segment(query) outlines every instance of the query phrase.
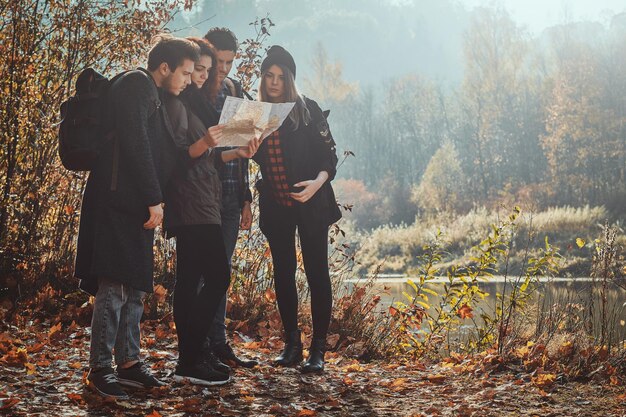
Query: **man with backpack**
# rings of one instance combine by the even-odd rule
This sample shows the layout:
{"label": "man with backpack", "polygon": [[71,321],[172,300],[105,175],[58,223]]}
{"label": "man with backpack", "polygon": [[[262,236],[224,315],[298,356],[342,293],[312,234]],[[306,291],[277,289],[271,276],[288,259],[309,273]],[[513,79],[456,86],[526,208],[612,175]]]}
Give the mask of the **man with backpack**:
{"label": "man with backpack", "polygon": [[[115,77],[107,93],[106,108],[114,136],[102,147],[90,174],[83,198],[78,241],[75,276],[80,279],[80,288],[95,296],[91,330],[91,339],[88,380],[91,386],[102,395],[119,399],[129,398],[121,385],[137,388],[159,387],[165,384],[153,376],[140,357],[140,322],[143,312],[143,296],[153,290],[153,251],[154,229],[161,224],[163,213],[163,191],[175,164],[171,127],[161,104],[162,93],[167,92],[177,96],[191,81],[190,76],[199,57],[199,47],[188,40],[162,35],[148,53],[147,69],[139,68]],[[111,367],[113,350],[118,372]]]}
{"label": "man with backpack", "polygon": [[[252,222],[252,215],[251,206],[252,196],[249,187],[248,159],[236,159],[225,163],[219,172],[222,183],[222,206],[221,210],[222,232],[229,264],[232,265],[232,258],[236,245],[239,229],[249,230]],[[226,28],[214,27],[208,31],[204,38],[214,46],[216,58],[214,78],[209,80],[208,97],[211,107],[218,119],[227,96],[243,97],[244,92],[240,83],[228,77],[238,48],[238,41],[234,33]],[[236,355],[227,340],[225,323],[227,294],[217,310],[209,336],[211,350],[214,355],[208,360],[224,362],[250,368],[257,366],[257,361],[242,359]],[[221,362],[217,366],[224,367]]]}

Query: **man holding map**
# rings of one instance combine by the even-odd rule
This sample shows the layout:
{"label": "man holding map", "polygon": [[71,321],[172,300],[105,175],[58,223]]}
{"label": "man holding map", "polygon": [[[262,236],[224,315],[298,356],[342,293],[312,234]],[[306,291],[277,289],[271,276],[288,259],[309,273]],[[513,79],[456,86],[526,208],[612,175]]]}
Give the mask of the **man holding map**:
{"label": "man holding map", "polygon": [[[226,162],[219,172],[222,183],[222,206],[221,213],[222,231],[227,255],[230,266],[238,236],[239,229],[248,230],[252,222],[251,202],[252,196],[249,188],[248,171],[248,160],[239,158],[228,161],[223,158]],[[211,109],[220,115],[222,111],[226,98],[230,96],[239,97],[243,96],[241,84],[234,80],[228,78],[238,47],[237,39],[233,32],[226,28],[211,28],[205,36],[215,49],[215,64],[216,70],[213,77],[208,82],[208,97]],[[211,348],[214,355],[210,360],[218,359],[224,362],[246,367],[253,367],[257,365],[257,361],[241,359],[235,355],[227,340],[225,322],[227,294],[217,310],[209,336]]]}

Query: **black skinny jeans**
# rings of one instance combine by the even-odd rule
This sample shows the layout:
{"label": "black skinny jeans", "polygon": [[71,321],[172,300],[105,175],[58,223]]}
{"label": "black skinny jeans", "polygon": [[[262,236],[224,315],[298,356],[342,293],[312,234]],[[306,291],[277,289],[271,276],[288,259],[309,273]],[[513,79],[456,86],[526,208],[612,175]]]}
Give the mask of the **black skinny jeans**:
{"label": "black skinny jeans", "polygon": [[[176,229],[177,249],[177,269],[173,309],[179,344],[179,362],[189,366],[196,363],[202,355],[202,349],[220,302],[225,295],[230,282],[230,272],[220,225],[194,225],[181,227]],[[204,277],[204,284],[199,292],[198,288],[201,277]]]}
{"label": "black skinny jeans", "polygon": [[313,230],[309,227],[303,227],[296,209],[283,209],[285,213],[281,222],[273,224],[264,231],[269,243],[273,261],[275,288],[278,306],[284,329],[287,334],[298,329],[297,317],[298,313],[298,297],[295,276],[297,266],[295,242],[296,227],[298,228],[305,271],[311,295],[311,304],[313,327],[313,338],[326,338],[332,311],[332,291],[329,273],[328,260],[328,227],[321,227]]}

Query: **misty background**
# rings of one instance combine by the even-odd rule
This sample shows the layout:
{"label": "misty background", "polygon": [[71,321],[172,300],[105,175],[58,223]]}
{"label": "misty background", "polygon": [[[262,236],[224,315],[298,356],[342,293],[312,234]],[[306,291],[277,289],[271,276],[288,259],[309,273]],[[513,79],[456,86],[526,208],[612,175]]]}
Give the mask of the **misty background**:
{"label": "misty background", "polygon": [[335,185],[340,201],[353,209],[345,214],[358,230],[371,230],[384,225],[409,225],[421,219],[439,215],[461,216],[481,208],[492,210],[517,205],[537,211],[555,207],[602,207],[612,219],[624,219],[623,207],[626,202],[626,5],[621,1],[424,0],[420,1],[382,0],[346,1],[220,0],[199,2],[193,10],[180,14],[170,27],[178,34],[202,36],[212,25],[232,28],[242,42],[257,35],[250,21],[269,16],[274,23],[265,45],[282,44],[293,54],[297,64],[299,90],[332,111],[329,121],[340,152],[354,152],[340,167]]}
{"label": "misty background", "polygon": [[379,83],[384,79],[413,72],[444,82],[459,83],[463,73],[463,58],[462,43],[472,15],[478,7],[498,8],[508,12],[512,19],[530,37],[545,37],[545,29],[562,24],[578,22],[590,22],[590,36],[594,36],[593,27],[609,27],[615,15],[626,12],[626,2],[619,0],[357,0],[199,0],[191,11],[181,13],[170,27],[185,36],[202,36],[212,26],[225,26],[233,30],[241,41],[255,34],[249,23],[257,18],[269,15],[276,25],[272,30],[269,44],[279,44],[286,47],[293,55],[298,66],[299,79],[310,75],[311,58],[318,44],[322,44],[330,59],[341,62],[345,79],[363,86]]}

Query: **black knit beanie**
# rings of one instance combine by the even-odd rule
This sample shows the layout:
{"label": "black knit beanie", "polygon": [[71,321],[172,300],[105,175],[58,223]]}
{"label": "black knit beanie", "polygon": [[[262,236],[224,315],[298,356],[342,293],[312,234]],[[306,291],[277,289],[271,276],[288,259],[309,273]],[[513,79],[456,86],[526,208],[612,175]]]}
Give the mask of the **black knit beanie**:
{"label": "black knit beanie", "polygon": [[273,65],[281,65],[287,68],[292,72],[295,80],[296,74],[296,67],[295,62],[291,54],[282,47],[277,45],[273,45],[275,46],[270,47],[267,53],[266,57],[263,61],[261,65],[261,72],[265,72],[267,69]]}

